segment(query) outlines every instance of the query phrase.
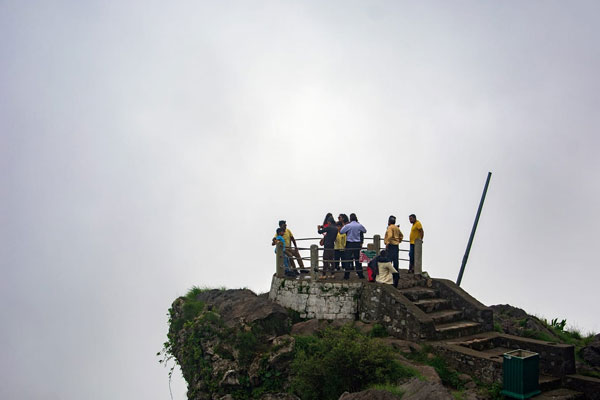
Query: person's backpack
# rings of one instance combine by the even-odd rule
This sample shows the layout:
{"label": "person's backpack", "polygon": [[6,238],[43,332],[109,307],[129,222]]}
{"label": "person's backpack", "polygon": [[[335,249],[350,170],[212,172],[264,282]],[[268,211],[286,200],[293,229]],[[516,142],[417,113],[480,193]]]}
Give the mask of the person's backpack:
{"label": "person's backpack", "polygon": [[373,283],[376,279],[376,277],[379,273],[378,266],[379,257],[377,256],[372,259],[368,262],[367,269],[368,281]]}

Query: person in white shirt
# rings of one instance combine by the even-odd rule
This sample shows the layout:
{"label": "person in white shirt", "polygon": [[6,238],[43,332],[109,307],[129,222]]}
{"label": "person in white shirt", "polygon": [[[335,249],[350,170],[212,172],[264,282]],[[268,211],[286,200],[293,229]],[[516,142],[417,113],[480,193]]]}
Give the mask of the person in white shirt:
{"label": "person in white shirt", "polygon": [[380,283],[391,284],[395,283],[394,275],[398,272],[394,269],[392,261],[388,260],[387,255],[387,251],[383,249],[378,257],[378,274],[376,277],[376,282]]}

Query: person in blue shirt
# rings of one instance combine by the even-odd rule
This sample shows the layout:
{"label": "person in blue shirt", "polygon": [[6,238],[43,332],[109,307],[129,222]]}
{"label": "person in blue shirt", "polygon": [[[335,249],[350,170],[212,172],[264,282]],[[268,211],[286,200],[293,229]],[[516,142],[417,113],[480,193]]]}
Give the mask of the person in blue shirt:
{"label": "person in blue shirt", "polygon": [[362,266],[359,260],[360,256],[360,251],[362,246],[363,236],[367,231],[363,225],[359,223],[356,214],[352,213],[350,216],[350,222],[342,227],[340,231],[341,234],[347,234],[346,241],[346,249],[350,261],[344,275],[345,280],[349,279],[349,271],[353,269],[352,261],[354,261],[356,272],[360,280],[364,278]]}

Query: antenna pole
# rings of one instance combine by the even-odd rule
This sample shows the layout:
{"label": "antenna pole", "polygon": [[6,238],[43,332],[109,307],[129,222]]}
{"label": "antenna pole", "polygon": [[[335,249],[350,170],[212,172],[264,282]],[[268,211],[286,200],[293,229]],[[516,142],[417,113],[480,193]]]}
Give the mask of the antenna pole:
{"label": "antenna pole", "polygon": [[456,282],[457,285],[460,286],[462,279],[464,271],[468,258],[474,237],[480,216],[482,210],[486,195],[492,173],[488,172],[487,178],[482,195],[479,206],[474,223],[467,246],[462,262],[461,268]]}

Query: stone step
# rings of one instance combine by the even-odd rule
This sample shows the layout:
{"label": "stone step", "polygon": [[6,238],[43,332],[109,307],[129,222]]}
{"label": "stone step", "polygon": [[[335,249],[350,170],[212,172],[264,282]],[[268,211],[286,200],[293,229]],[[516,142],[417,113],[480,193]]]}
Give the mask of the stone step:
{"label": "stone step", "polygon": [[540,374],[539,377],[539,381],[538,379],[540,390],[544,391],[545,392],[553,390],[558,389],[561,387],[562,383],[560,378],[548,375]]}
{"label": "stone step", "polygon": [[426,313],[430,313],[434,311],[449,309],[450,303],[447,299],[435,298],[433,299],[425,299],[412,302]]}
{"label": "stone step", "polygon": [[456,310],[449,309],[445,310],[435,311],[427,314],[433,319],[435,325],[456,321],[461,320],[463,316],[463,312]]}
{"label": "stone step", "polygon": [[436,333],[439,339],[445,339],[454,338],[473,335],[479,332],[481,328],[481,324],[470,321],[462,320],[448,323],[440,324],[435,324]]}
{"label": "stone step", "polygon": [[561,388],[562,389],[557,389],[549,391],[543,392],[539,395],[534,397],[535,400],[578,400],[586,398],[583,393],[567,389]]}
{"label": "stone step", "polygon": [[405,289],[401,289],[400,292],[402,294],[406,297],[411,301],[418,301],[418,300],[435,298],[439,297],[437,291],[433,289],[416,286],[416,287],[409,288]]}

